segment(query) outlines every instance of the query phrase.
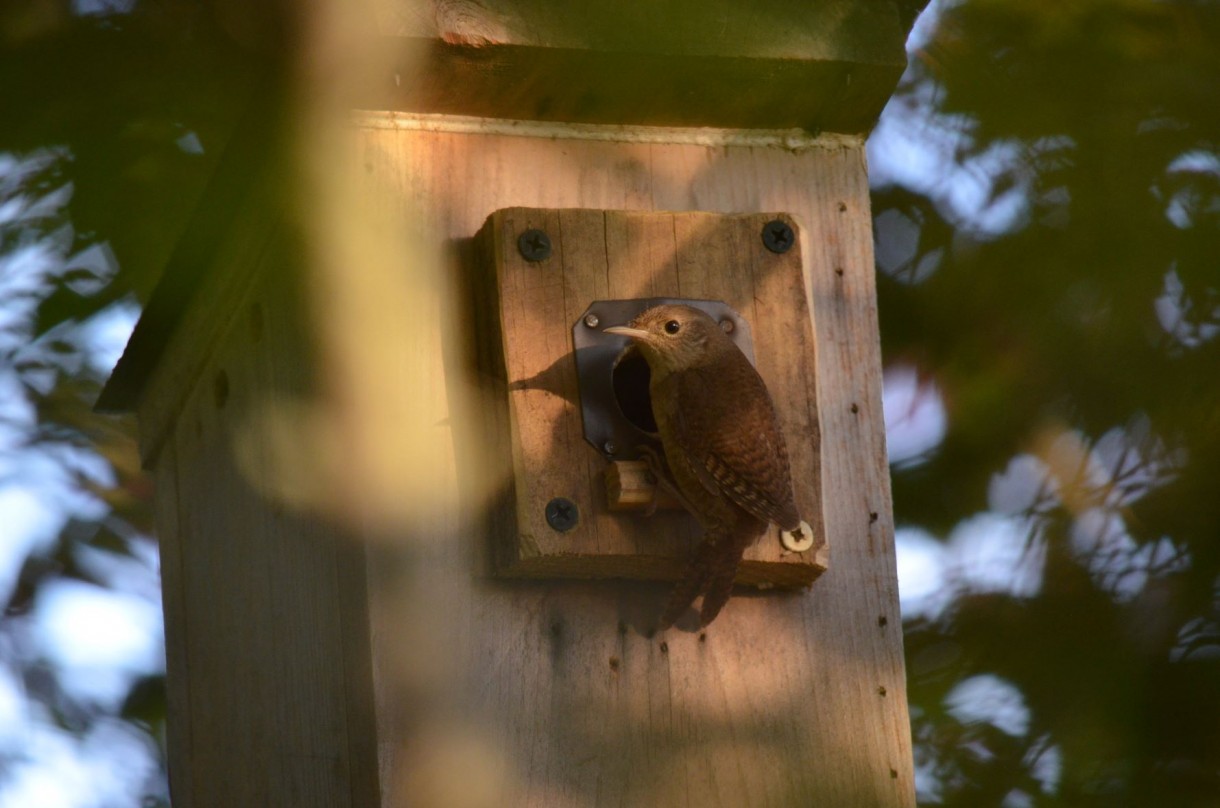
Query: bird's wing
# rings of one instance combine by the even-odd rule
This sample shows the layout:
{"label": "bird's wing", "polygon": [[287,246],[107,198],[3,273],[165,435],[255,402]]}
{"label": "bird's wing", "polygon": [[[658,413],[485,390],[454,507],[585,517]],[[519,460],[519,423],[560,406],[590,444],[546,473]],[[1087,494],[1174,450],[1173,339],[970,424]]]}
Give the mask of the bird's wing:
{"label": "bird's wing", "polygon": [[793,497],[787,450],[771,400],[761,379],[745,357],[741,355],[729,362],[685,370],[677,374],[678,398],[676,417],[676,437],[690,465],[706,486],[711,483],[739,506],[753,515],[789,530],[799,527],[800,519]]}
{"label": "bird's wing", "polygon": [[668,447],[666,460],[672,470],[679,465],[692,476],[713,496],[720,496],[720,486],[707,467],[704,459],[708,452],[707,434],[702,428],[704,419],[696,415],[683,412],[698,406],[699,402],[688,399],[684,406],[683,397],[686,386],[682,384],[684,373],[668,375],[653,392],[654,408],[658,399],[674,402],[673,411],[669,421],[672,425],[677,446],[677,452],[671,452]]}

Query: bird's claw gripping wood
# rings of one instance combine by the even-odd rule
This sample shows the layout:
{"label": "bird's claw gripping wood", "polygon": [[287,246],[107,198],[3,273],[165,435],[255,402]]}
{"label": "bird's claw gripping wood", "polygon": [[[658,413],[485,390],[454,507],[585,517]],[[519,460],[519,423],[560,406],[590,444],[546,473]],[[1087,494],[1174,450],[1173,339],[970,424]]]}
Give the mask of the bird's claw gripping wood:
{"label": "bird's claw gripping wood", "polygon": [[714,319],[698,309],[683,305],[663,305],[646,310],[627,326],[608,327],[605,331],[631,338],[650,367],[650,397],[664,453],[664,460],[643,453],[649,462],[667,468],[668,474],[657,474],[658,482],[671,479],[680,499],[705,529],[704,541],[695,551],[685,574],[674,589],[660,622],[669,626],[702,593],[701,619],[704,626],[713,620],[729,598],[738,565],[746,548],[773,522],[788,531],[799,527],[801,521],[794,502],[786,445],[770,396],[756,370]]}

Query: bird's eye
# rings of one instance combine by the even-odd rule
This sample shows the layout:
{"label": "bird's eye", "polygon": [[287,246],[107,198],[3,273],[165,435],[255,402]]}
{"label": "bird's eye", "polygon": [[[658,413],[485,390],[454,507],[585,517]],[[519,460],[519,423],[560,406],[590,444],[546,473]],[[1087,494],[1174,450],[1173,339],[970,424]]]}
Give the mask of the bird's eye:
{"label": "bird's eye", "polygon": [[676,334],[680,329],[680,323],[674,319],[669,321],[664,324],[664,330],[669,334]]}

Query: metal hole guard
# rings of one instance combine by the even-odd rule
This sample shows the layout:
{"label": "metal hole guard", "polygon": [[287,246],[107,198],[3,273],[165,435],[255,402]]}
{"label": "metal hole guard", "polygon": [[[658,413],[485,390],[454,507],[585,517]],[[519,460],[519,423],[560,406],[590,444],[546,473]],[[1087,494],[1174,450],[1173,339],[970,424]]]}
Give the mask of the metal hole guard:
{"label": "metal hole guard", "polygon": [[594,301],[577,319],[572,329],[584,438],[600,453],[609,459],[634,459],[638,457],[637,446],[648,443],[659,446],[659,439],[630,421],[623,411],[614,390],[614,370],[619,359],[630,346],[629,338],[603,332],[604,327],[625,325],[646,309],[662,304],[684,304],[700,309],[721,323],[726,332],[753,364],[754,354],[750,326],[733,308],[720,301],[669,298]]}

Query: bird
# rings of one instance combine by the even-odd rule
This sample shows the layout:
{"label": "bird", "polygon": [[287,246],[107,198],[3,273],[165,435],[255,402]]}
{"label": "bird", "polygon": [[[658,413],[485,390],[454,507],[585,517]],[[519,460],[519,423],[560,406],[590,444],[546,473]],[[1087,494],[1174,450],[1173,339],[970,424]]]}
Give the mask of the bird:
{"label": "bird", "polygon": [[762,377],[717,321],[700,309],[688,305],[664,304],[643,311],[626,325],[606,327],[604,332],[628,337],[650,367],[649,393],[667,470],[681,500],[705,532],[669,598],[658,625],[662,629],[669,627],[702,595],[700,610],[701,626],[710,625],[728,601],[744,551],[773,523],[787,531],[801,530],[801,520],[794,498],[787,448],[774,404]]}

